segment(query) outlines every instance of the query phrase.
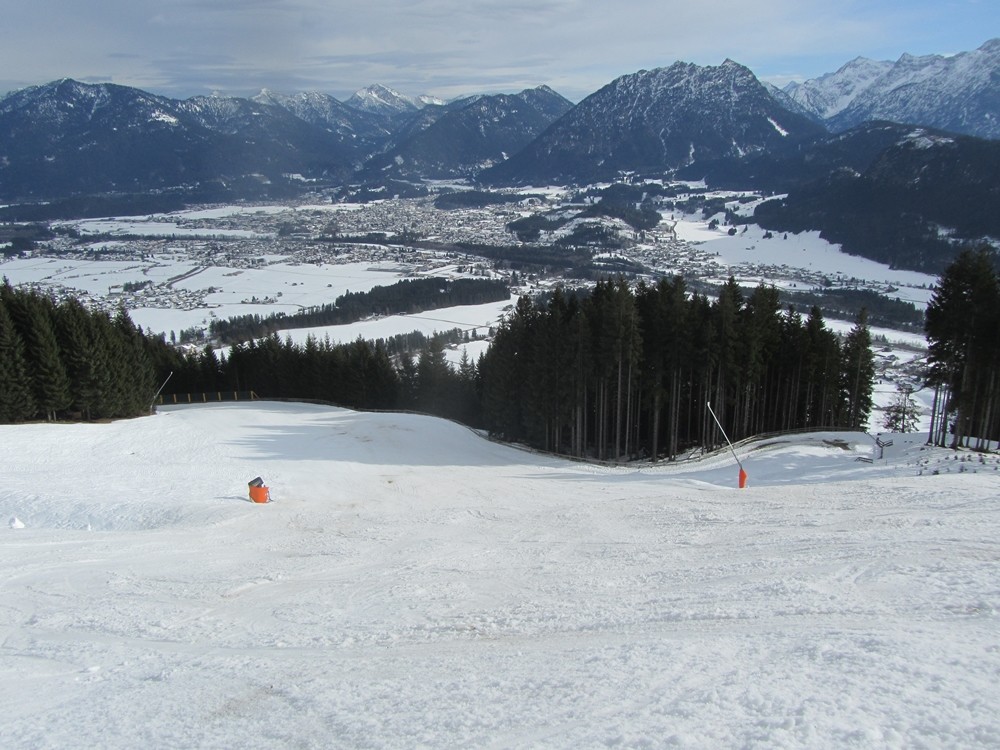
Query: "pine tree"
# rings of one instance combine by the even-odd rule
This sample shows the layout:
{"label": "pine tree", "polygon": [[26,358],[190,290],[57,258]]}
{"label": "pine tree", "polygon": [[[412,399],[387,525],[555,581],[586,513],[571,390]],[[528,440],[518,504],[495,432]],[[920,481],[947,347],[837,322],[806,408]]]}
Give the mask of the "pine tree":
{"label": "pine tree", "polygon": [[572,423],[575,393],[574,376],[574,365],[576,349],[571,322],[571,308],[562,290],[557,287],[546,309],[538,314],[533,344],[529,353],[531,374],[527,390],[529,412],[535,416],[532,422],[533,437],[547,450],[558,452],[562,449],[565,433]]}
{"label": "pine tree", "polygon": [[494,434],[510,441],[523,440],[528,431],[526,408],[527,386],[530,382],[531,372],[531,353],[538,313],[530,299],[523,295],[518,300],[513,313],[502,321],[496,330],[492,344],[485,354],[480,372],[483,382],[483,410],[488,429]]}
{"label": "pine tree", "polygon": [[772,365],[778,364],[776,355],[781,336],[779,312],[780,308],[779,295],[774,287],[761,284],[755,288],[747,302],[741,318],[742,366],[743,371],[742,408],[735,436],[740,438],[769,429],[767,418],[772,408],[770,386],[773,373]]}
{"label": "pine tree", "polygon": [[372,348],[367,375],[370,385],[370,397],[366,408],[383,409],[393,409],[398,408],[399,379],[388,352],[383,342],[377,341]]}
{"label": "pine tree", "polygon": [[[732,426],[734,435],[745,373],[739,364],[741,346],[739,324],[745,302],[743,294],[734,277],[730,277],[719,291],[717,301],[713,309],[715,325],[715,339],[718,343],[714,392],[710,400],[723,424]],[[713,421],[706,423],[708,432],[702,443],[706,448],[722,444],[722,437]]]}
{"label": "pine tree", "polygon": [[18,422],[28,419],[35,414],[36,409],[24,353],[24,345],[8,313],[4,302],[0,298],[0,422]]}
{"label": "pine tree", "polygon": [[32,385],[32,391],[37,409],[50,421],[55,420],[58,412],[68,409],[72,402],[69,380],[61,358],[61,351],[55,335],[53,325],[54,305],[49,298],[16,291],[4,292],[4,299],[15,325],[25,345],[25,352]]}
{"label": "pine tree", "polygon": [[871,349],[871,338],[867,323],[867,310],[862,308],[852,329],[845,338],[842,353],[842,412],[841,425],[854,429],[864,429],[873,407],[872,392],[875,374],[874,356]]}
{"label": "pine tree", "polygon": [[467,349],[463,348],[456,374],[456,387],[454,417],[463,423],[473,426],[479,426],[481,421],[479,418],[477,376],[476,366],[469,356]]}
{"label": "pine tree", "polygon": [[148,413],[158,386],[158,378],[150,352],[149,344],[139,327],[132,321],[124,307],[120,307],[112,322],[121,342],[121,350],[127,365],[124,375],[125,388],[122,393],[122,399],[125,416],[136,416]]}
{"label": "pine tree", "polygon": [[841,351],[838,339],[825,325],[820,309],[814,306],[805,324],[806,346],[805,373],[806,389],[804,399],[806,411],[802,425],[806,427],[830,427],[837,426],[837,414],[840,395],[840,367]]}
{"label": "pine tree", "polygon": [[98,332],[99,325],[77,299],[64,301],[57,309],[57,333],[70,386],[72,401],[71,408],[88,420],[106,416],[103,408],[107,400],[109,363],[105,353],[107,342]]}
{"label": "pine tree", "polygon": [[411,410],[416,408],[418,396],[418,378],[417,367],[412,354],[409,350],[404,350],[399,356],[400,400],[400,407],[406,410]]}

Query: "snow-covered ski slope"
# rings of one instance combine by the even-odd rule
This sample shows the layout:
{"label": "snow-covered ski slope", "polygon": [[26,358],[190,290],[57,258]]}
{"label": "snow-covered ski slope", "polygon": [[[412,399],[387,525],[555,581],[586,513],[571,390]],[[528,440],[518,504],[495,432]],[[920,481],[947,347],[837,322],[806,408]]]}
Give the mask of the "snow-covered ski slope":
{"label": "snow-covered ski slope", "polygon": [[[862,434],[790,436],[739,449],[752,486],[738,491],[732,457],[726,454],[666,467],[597,468],[497,445],[449,422],[411,415],[362,414],[313,405],[262,403],[165,408],[156,416],[108,424],[3,426],[0,550],[0,746],[7,748],[319,748],[1000,747],[1000,478],[995,457],[959,459],[900,439],[871,465],[872,439]],[[271,488],[271,505],[247,502],[247,482],[259,474]]]}

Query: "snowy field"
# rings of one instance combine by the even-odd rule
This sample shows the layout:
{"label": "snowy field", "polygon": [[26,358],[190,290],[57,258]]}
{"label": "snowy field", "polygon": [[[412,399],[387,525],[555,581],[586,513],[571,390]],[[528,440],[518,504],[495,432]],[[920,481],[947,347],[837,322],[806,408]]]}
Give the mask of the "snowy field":
{"label": "snowy field", "polygon": [[304,344],[310,335],[321,341],[328,336],[333,343],[348,343],[360,337],[367,340],[374,340],[417,331],[429,336],[437,332],[443,332],[458,328],[464,331],[486,334],[490,326],[496,326],[505,314],[516,304],[517,298],[478,305],[458,306],[405,315],[394,315],[347,324],[287,330],[281,333],[282,337],[290,337],[296,344]]}
{"label": "snowy field", "polygon": [[[0,622],[0,743],[4,748],[183,747],[750,748],[994,748],[1000,746],[1000,541],[998,457],[931,450],[899,436],[879,461],[867,435],[848,434],[787,437],[739,448],[751,485],[740,492],[730,456],[723,454],[664,467],[604,468],[558,460],[487,442],[465,428],[430,418],[263,402],[163,409],[156,416],[107,424],[1,426],[3,463]],[[271,485],[272,504],[247,503],[245,483],[259,474]]]}
{"label": "snowy field", "polygon": [[[727,228],[709,229],[707,223],[689,216],[677,221],[675,229],[678,238],[693,243],[703,252],[717,256],[718,262],[729,268],[741,283],[752,286],[759,282],[772,283],[771,275],[779,271],[787,272],[796,271],[824,276],[839,285],[854,279],[867,286],[878,285],[895,288],[895,292],[885,292],[886,296],[915,304],[919,308],[925,307],[933,293],[931,287],[938,281],[936,276],[908,270],[894,269],[882,263],[844,253],[840,246],[822,239],[816,231],[797,233],[774,233],[772,238],[764,240],[765,230],[754,224],[732,236],[728,235]],[[799,283],[799,290],[807,290],[811,286]],[[792,287],[775,281],[775,286]]]}
{"label": "snowy field", "polygon": [[206,325],[210,318],[226,319],[246,315],[266,316],[277,313],[294,314],[308,308],[331,304],[339,297],[349,292],[367,292],[378,286],[389,286],[406,277],[408,270],[394,263],[362,262],[335,264],[299,264],[275,262],[263,268],[234,268],[219,266],[202,268],[172,286],[176,289],[193,291],[215,289],[204,297],[205,306],[187,310],[158,306],[137,307],[129,312],[136,323],[157,333]]}

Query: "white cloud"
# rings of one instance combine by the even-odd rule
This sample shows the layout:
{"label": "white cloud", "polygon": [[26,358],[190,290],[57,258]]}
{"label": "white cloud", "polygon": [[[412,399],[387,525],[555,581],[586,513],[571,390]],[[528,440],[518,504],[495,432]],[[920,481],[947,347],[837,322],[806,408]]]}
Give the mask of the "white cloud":
{"label": "white cloud", "polygon": [[[762,4],[724,0],[624,0],[614,3],[573,0],[373,0],[365,3],[341,0],[112,0],[93,5],[64,0],[37,0],[4,10],[5,27],[16,30],[0,48],[0,89],[42,82],[66,76],[119,82],[181,97],[218,89],[243,94],[264,86],[285,90],[320,89],[340,96],[377,80],[410,93],[430,92],[446,96],[477,91],[512,90],[545,83],[578,100],[619,75],[683,60],[712,65],[730,57],[773,79],[801,70],[805,76],[829,72],[856,55],[881,56],[884,50],[934,52],[919,36],[947,27],[952,35],[941,42],[941,51],[977,47],[996,12],[982,4],[965,3],[959,10],[925,0],[904,4],[887,1],[773,0]],[[930,23],[934,16],[947,17],[948,25]]]}

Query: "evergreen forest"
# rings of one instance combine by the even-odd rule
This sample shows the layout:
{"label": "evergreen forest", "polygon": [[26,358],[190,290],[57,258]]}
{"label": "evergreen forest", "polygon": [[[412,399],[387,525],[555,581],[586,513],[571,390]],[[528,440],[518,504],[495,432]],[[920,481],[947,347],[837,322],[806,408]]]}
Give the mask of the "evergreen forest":
{"label": "evergreen forest", "polygon": [[863,427],[871,413],[874,364],[864,312],[851,332],[842,339],[827,328],[817,307],[805,318],[781,305],[776,289],[762,285],[747,294],[732,279],[719,289],[717,300],[689,291],[681,277],[632,289],[624,279],[602,281],[589,293],[567,295],[558,289],[544,304],[523,298],[494,333],[492,346],[476,363],[465,358],[457,368],[450,366],[445,355],[446,336],[420,340],[416,351],[398,340],[336,344],[311,338],[302,346],[274,334],[233,345],[225,358],[209,348],[174,357],[169,393],[253,391],[261,397],[312,399],[353,408],[413,410],[450,418],[484,429],[497,438],[565,454],[605,460],[675,457],[685,450],[715,447],[724,441],[705,405],[710,401],[732,440],[766,432],[799,429]]}
{"label": "evergreen forest", "polygon": [[[311,337],[301,346],[274,334],[233,343],[225,355],[210,347],[173,347],[161,337],[142,333],[122,310],[113,316],[4,285],[0,301],[0,419],[6,422],[62,418],[95,419],[147,414],[160,384],[170,375],[164,394],[211,394],[254,391],[259,397],[315,400],[358,409],[414,410],[458,420],[502,439],[564,454],[601,460],[660,459],[723,445],[723,436],[707,408],[709,403],[732,441],[767,432],[825,428],[863,429],[871,412],[874,363],[865,311],[845,337],[830,331],[816,306],[806,317],[781,304],[776,288],[763,285],[744,291],[732,278],[711,296],[691,291],[680,276],[634,287],[621,278],[601,281],[589,292],[568,294],[558,289],[543,302],[522,298],[494,332],[491,346],[476,363],[466,358],[455,368],[445,358],[446,342],[461,339],[464,333],[339,344]],[[953,364],[937,369],[942,404],[980,403],[996,373],[980,377]]]}
{"label": "evergreen forest", "polygon": [[5,279],[0,288],[0,422],[18,422],[37,419],[53,420],[63,418],[95,420],[136,416],[149,413],[156,389],[157,370],[155,362],[171,355],[163,340],[145,336],[122,309],[113,318],[106,313],[89,311],[77,300],[68,300],[57,305],[47,296],[12,287]]}
{"label": "evergreen forest", "polygon": [[477,369],[482,398],[482,418],[489,431],[507,441],[521,442],[551,451],[608,460],[638,457],[673,458],[687,450],[719,446],[724,441],[706,405],[711,403],[731,440],[774,431],[825,428],[857,429],[865,425],[871,410],[874,360],[864,311],[843,341],[828,329],[816,307],[805,320],[792,309],[782,309],[776,288],[760,285],[747,296],[732,278],[718,290],[717,300],[689,292],[681,276],[632,289],[624,280],[601,281],[585,299],[556,292],[543,308],[521,297],[513,315],[502,324]]}

